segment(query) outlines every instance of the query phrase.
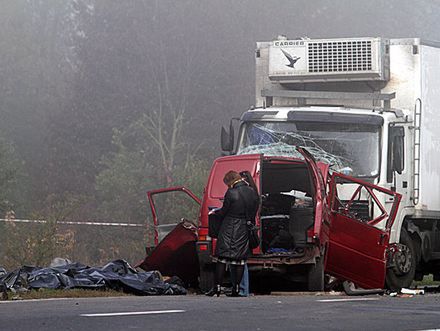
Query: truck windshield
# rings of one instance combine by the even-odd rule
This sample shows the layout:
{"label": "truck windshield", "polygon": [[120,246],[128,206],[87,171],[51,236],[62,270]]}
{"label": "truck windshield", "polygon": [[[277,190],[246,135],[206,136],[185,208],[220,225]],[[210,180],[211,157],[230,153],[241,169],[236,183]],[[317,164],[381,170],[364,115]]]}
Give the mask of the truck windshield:
{"label": "truck windshield", "polygon": [[294,122],[246,122],[242,133],[237,154],[249,154],[260,153],[273,156],[303,157],[296,151],[295,146],[305,147],[317,160],[329,164],[333,170],[358,177],[376,177],[379,173],[379,160],[380,127],[375,125],[340,123]]}

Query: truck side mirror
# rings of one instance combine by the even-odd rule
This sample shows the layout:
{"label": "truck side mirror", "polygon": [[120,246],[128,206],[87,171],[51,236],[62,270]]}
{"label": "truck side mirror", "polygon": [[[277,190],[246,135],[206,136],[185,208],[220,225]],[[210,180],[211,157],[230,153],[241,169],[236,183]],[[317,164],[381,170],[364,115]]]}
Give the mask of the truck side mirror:
{"label": "truck side mirror", "polygon": [[224,127],[222,127],[221,132],[221,147],[223,151],[228,152],[232,152],[234,147],[234,128],[231,121],[229,128],[229,132],[228,133]]}
{"label": "truck side mirror", "polygon": [[404,169],[404,127],[393,126],[389,128],[389,140],[388,153],[387,176],[387,182],[392,182],[393,176],[393,172],[398,172],[396,173],[401,174]]}

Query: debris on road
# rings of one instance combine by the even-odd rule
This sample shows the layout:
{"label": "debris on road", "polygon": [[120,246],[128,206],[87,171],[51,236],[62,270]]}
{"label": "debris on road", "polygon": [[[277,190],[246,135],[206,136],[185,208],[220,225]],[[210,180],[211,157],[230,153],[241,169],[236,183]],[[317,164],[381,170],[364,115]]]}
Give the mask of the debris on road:
{"label": "debris on road", "polygon": [[422,289],[412,289],[402,288],[401,291],[402,294],[420,295],[424,295],[424,290]]}
{"label": "debris on road", "polygon": [[350,296],[372,295],[375,294],[383,294],[385,290],[383,289],[364,289],[356,286],[353,282],[345,281],[343,283],[343,288],[345,293]]}
{"label": "debris on road", "polygon": [[426,292],[422,289],[411,289],[403,288],[399,291],[401,292],[393,292],[389,293],[389,297],[409,298],[414,296],[415,295],[424,295],[425,293]]}

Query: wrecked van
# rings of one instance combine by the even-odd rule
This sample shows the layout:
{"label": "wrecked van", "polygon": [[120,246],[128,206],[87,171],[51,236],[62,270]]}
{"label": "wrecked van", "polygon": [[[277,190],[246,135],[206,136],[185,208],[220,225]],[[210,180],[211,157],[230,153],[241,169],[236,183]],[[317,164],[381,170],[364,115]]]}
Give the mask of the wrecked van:
{"label": "wrecked van", "polygon": [[[148,193],[154,221],[157,242],[166,241],[181,218],[197,220],[197,239],[193,242],[198,259],[199,285],[204,292],[214,285],[214,269],[213,254],[217,240],[208,236],[208,211],[220,207],[227,188],[222,180],[225,173],[230,170],[249,173],[258,187],[261,203],[256,222],[259,232],[260,244],[247,259],[251,278],[269,274],[294,282],[302,282],[310,291],[320,291],[324,289],[326,274],[352,282],[363,288],[384,288],[387,261],[393,253],[393,246],[389,244],[390,230],[397,211],[401,196],[397,193],[365,181],[335,172],[330,172],[327,164],[315,161],[306,149],[297,147],[303,158],[274,157],[261,154],[237,155],[220,157],[214,161],[202,199],[197,198],[192,192],[182,187],[152,191]],[[180,198],[173,203],[164,196],[180,194]],[[180,265],[185,269],[185,258],[181,256]],[[177,209],[186,214],[175,215]],[[162,195],[162,202],[156,201]],[[162,259],[164,265],[168,262]]]}

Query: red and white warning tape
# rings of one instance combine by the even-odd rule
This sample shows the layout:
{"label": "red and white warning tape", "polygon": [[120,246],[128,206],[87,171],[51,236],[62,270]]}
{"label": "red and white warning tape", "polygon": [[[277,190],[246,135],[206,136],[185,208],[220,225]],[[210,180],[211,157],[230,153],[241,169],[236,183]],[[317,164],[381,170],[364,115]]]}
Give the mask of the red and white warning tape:
{"label": "red and white warning tape", "polygon": [[[103,226],[110,226],[131,227],[143,227],[147,226],[145,224],[133,223],[121,223],[103,222],[99,222],[79,221],[58,221],[57,224],[70,225],[82,225]],[[0,222],[5,222],[26,223],[40,223],[44,224],[48,222],[45,220],[36,220],[16,219],[0,219]]]}

